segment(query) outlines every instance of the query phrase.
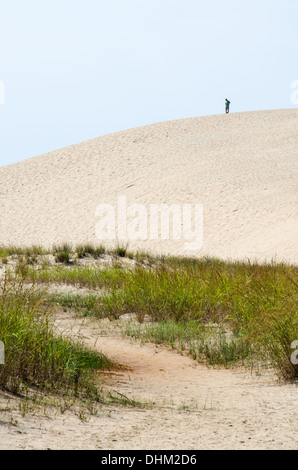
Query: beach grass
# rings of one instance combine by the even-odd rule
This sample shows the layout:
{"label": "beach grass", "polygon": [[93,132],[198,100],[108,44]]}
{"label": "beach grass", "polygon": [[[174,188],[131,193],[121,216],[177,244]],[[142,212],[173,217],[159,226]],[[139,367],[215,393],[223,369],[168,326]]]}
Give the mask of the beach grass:
{"label": "beach grass", "polygon": [[[82,314],[100,318],[118,319],[123,314],[134,314],[138,324],[126,325],[125,333],[143,340],[167,344],[179,350],[187,351],[198,361],[227,366],[257,360],[272,365],[284,380],[297,380],[298,368],[292,361],[292,343],[298,339],[298,266],[281,263],[234,262],[211,258],[189,258],[158,256],[142,253],[129,254],[127,250],[118,254],[120,259],[126,257],[132,263],[104,265],[81,265],[57,264],[45,266],[28,265],[24,274],[27,280],[38,285],[49,285],[53,283],[89,289],[90,293],[54,294],[50,302],[57,302],[65,308],[74,309]],[[103,253],[116,254],[101,247],[100,254],[91,246],[87,248],[80,247],[80,259],[87,254],[100,262]]]}
{"label": "beach grass", "polygon": [[0,337],[5,349],[5,361],[0,366],[0,388],[15,394],[21,394],[28,387],[48,393],[55,393],[61,396],[91,396],[97,400],[101,400],[100,393],[96,388],[94,379],[100,372],[111,369],[111,362],[105,356],[87,348],[81,343],[63,335],[54,334],[51,318],[53,305],[47,302],[48,295],[46,289],[38,289],[34,286],[28,287],[21,276],[17,275],[12,279],[3,278],[0,289]]}

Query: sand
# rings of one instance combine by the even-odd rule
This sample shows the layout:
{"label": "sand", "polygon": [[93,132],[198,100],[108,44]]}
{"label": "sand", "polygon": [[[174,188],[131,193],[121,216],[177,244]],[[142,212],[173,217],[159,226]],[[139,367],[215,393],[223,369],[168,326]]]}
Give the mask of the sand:
{"label": "sand", "polygon": [[[298,259],[298,193],[297,189],[298,163],[297,130],[298,109],[229,114],[178,120],[146,126],[100,137],[18,163],[0,168],[0,243],[21,245],[40,244],[47,246],[66,241],[74,244],[87,241],[96,243],[97,205],[106,203],[116,208],[119,196],[125,196],[128,204],[139,203],[149,210],[150,204],[203,205],[204,217],[203,247],[192,252],[185,250],[185,239],[129,240],[129,248],[176,255],[197,256],[207,255],[230,259],[246,259],[264,261],[278,260],[296,264]],[[143,346],[120,335],[120,325],[103,325],[91,320],[80,320],[61,313],[55,327],[80,335],[84,342],[124,365],[128,368],[106,379],[105,386],[132,399],[152,404],[146,409],[104,406],[83,422],[72,410],[61,414],[47,410],[46,415],[28,412],[23,416],[16,398],[0,393],[0,449],[130,449],[147,450],[186,449],[298,449],[297,410],[297,384],[280,384],[273,372],[207,368],[188,357],[166,348],[147,344]]]}
{"label": "sand", "polygon": [[169,254],[192,256],[210,255],[223,258],[274,261],[298,262],[298,162],[297,129],[298,109],[281,110],[249,112],[185,119],[160,123],[103,136],[11,165],[0,168],[0,243],[25,245],[32,244],[50,245],[66,241],[76,243],[89,241],[99,243],[96,233],[96,226],[101,219],[96,214],[96,207],[105,203],[115,208],[117,220],[118,197],[125,197],[127,206],[135,203],[145,205],[150,223],[149,206],[153,204],[178,204],[182,211],[183,204],[203,206],[203,246],[193,250],[185,250],[185,235],[182,230],[180,239],[174,240],[171,231],[168,239],[162,240],[160,233],[157,240],[150,239],[149,231],[145,240],[133,240],[127,235],[130,248]]}
{"label": "sand", "polygon": [[275,375],[269,371],[206,368],[189,357],[180,355],[164,347],[147,344],[143,345],[121,336],[121,327],[127,319],[101,324],[89,319],[75,319],[69,314],[60,313],[55,324],[60,331],[78,337],[91,347],[104,352],[112,359],[121,363],[126,368],[105,379],[104,383],[114,394],[119,393],[129,398],[147,404],[147,408],[113,406],[98,407],[96,415],[90,415],[84,411],[86,418],[85,422],[71,410],[61,414],[50,409],[40,411],[36,407],[33,415],[29,410],[23,417],[14,400],[0,394],[0,449],[16,449],[37,450],[41,449],[138,450],[268,450],[273,449],[298,450],[297,409],[297,385],[279,383]]}

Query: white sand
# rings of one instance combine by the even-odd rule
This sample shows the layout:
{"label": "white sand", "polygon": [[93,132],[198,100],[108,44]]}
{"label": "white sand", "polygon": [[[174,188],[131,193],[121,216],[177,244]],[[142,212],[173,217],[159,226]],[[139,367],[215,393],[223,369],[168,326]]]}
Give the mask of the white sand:
{"label": "white sand", "polygon": [[206,254],[226,258],[246,258],[262,260],[282,260],[298,263],[298,144],[297,133],[298,109],[282,110],[250,112],[179,120],[156,124],[112,134],[81,143],[15,164],[0,168],[0,243],[26,245],[34,243],[49,245],[58,242],[69,241],[74,243],[88,241],[99,242],[95,235],[95,228],[99,219],[95,214],[96,207],[103,202],[117,207],[118,196],[126,196],[128,205],[134,203],[145,204],[149,211],[149,204],[204,204],[204,242],[202,251],[184,251],[184,239],[174,241],[170,233],[170,240],[150,240],[128,243],[132,249],[140,248],[152,251],[194,256]]}
{"label": "white sand", "polygon": [[68,314],[60,314],[58,324],[60,330],[79,337],[90,346],[104,352],[111,358],[125,365],[129,369],[118,372],[105,386],[128,397],[152,405],[145,409],[114,406],[104,406],[98,409],[96,415],[90,416],[85,412],[87,420],[83,422],[71,410],[62,414],[46,409],[45,414],[35,406],[35,415],[28,411],[24,417],[16,407],[15,401],[0,394],[0,449],[48,449],[161,450],[190,450],[231,449],[235,450],[268,449],[298,450],[297,405],[297,384],[279,384],[273,374],[263,371],[260,375],[237,369],[217,369],[204,367],[192,359],[162,347],[149,344],[143,346],[122,337],[119,331],[121,321],[101,326],[98,321],[87,319],[75,319]]}
{"label": "white sand", "polygon": [[[179,203],[204,204],[204,243],[202,251],[193,253],[183,251],[184,240],[149,241],[130,243],[130,247],[175,254],[198,255],[206,254],[227,258],[274,259],[298,263],[298,187],[298,145],[297,132],[298,110],[278,110],[213,116],[162,123],[109,135],[78,144],[0,169],[0,243],[25,245],[36,243],[46,245],[66,241],[74,243],[87,241],[98,242],[95,236],[96,217],[95,210],[100,203],[116,204],[118,196],[125,195],[129,204]],[[30,414],[22,415],[15,401],[0,394],[0,449],[7,449],[228,449],[297,449],[298,436],[297,421],[297,385],[277,385],[275,375],[251,375],[248,371],[207,369],[191,359],[152,345],[141,347],[117,335],[113,326],[110,334],[103,335],[96,321],[61,318],[61,326],[68,327],[72,322],[76,332],[80,328],[85,342],[101,351],[131,368],[114,378],[111,387],[129,397],[156,403],[151,409],[104,408],[86,422],[82,422],[70,412],[49,418]]]}

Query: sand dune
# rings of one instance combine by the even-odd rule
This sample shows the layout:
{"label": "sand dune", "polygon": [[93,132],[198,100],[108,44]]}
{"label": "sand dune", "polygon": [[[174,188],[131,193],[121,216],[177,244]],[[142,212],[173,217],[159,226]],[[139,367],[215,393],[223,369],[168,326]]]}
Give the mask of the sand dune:
{"label": "sand dune", "polygon": [[88,241],[99,243],[96,234],[96,224],[100,221],[95,208],[100,204],[110,204],[117,209],[118,196],[126,196],[127,205],[138,203],[149,209],[150,204],[180,204],[203,205],[204,217],[204,229],[203,248],[192,251],[185,250],[184,239],[153,240],[133,241],[129,239],[130,249],[142,248],[150,251],[193,256],[210,255],[224,258],[269,260],[273,259],[296,263],[298,259],[298,143],[297,133],[298,109],[238,113],[186,119],[160,123],[107,135],[74,145],[11,165],[0,168],[0,243],[26,245],[36,243],[48,246],[58,242],[68,241],[75,243]]}

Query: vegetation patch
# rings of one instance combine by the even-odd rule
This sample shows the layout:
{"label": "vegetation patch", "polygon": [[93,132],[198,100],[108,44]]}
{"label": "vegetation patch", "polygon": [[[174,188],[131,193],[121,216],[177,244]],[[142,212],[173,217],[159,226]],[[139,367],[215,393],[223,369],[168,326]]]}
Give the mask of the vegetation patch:
{"label": "vegetation patch", "polygon": [[16,394],[23,393],[25,389],[29,388],[44,392],[58,394],[59,396],[90,397],[98,401],[102,401],[102,396],[96,384],[98,374],[111,368],[112,364],[104,355],[88,349],[84,345],[69,338],[54,333],[51,320],[52,309],[53,305],[48,303],[46,290],[39,290],[34,287],[28,288],[21,277],[17,276],[12,280],[3,279],[0,290],[0,324],[1,340],[5,349],[5,361],[0,366],[0,388]]}
{"label": "vegetation patch", "polygon": [[[127,248],[107,251],[102,247],[80,246],[75,249],[66,244],[54,249],[52,255],[64,253],[58,264],[28,263],[26,255],[16,268],[24,282],[47,286],[53,284],[70,285],[77,289],[84,288],[90,292],[64,293],[52,294],[47,301],[47,308],[53,303],[58,303],[65,309],[71,308],[83,315],[90,315],[100,319],[104,318],[117,319],[124,314],[134,314],[137,324],[127,326],[126,333],[146,341],[163,342],[181,351],[186,351],[199,361],[227,366],[255,361],[273,366],[281,377],[287,380],[297,380],[298,366],[293,361],[292,343],[298,340],[298,266],[274,262],[265,264],[246,262],[229,262],[212,258],[200,258],[162,257],[144,253],[128,253]],[[7,274],[12,252],[10,248],[1,247],[0,255],[6,260],[4,264]],[[69,260],[82,259],[87,256],[94,259],[94,264],[70,264]],[[102,254],[119,258],[118,262],[106,265],[103,261]],[[22,255],[27,251],[23,248]]]}

